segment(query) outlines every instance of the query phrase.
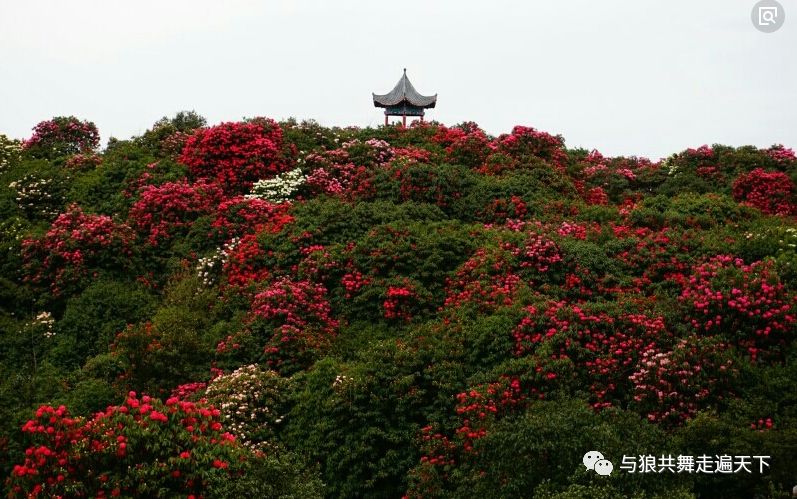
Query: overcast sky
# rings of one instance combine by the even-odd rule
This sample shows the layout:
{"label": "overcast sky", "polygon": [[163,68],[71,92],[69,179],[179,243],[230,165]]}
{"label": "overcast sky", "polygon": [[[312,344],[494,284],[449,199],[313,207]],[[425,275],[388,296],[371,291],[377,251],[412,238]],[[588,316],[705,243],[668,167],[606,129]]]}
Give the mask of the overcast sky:
{"label": "overcast sky", "polygon": [[604,154],[661,157],[703,143],[768,146],[778,142],[797,149],[797,0],[781,0],[788,17],[780,31],[764,35],[753,28],[750,18],[754,0],[548,0],[544,1],[322,0],[0,0],[0,133],[23,139],[37,122],[61,114],[95,121],[103,138],[139,135],[161,117],[192,108],[214,123],[254,116],[312,118],[325,125],[380,125],[384,115],[372,105],[371,92],[387,93],[399,79],[403,67],[420,93],[439,93],[438,104],[427,116],[449,125],[474,120],[491,134],[506,132],[519,123],[565,136],[567,146],[601,150]]}

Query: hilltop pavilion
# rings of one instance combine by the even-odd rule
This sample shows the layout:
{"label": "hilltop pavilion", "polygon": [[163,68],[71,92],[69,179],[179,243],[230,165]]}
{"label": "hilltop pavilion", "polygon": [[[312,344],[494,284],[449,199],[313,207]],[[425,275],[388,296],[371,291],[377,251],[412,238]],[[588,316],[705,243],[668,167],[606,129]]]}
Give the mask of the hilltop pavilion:
{"label": "hilltop pavilion", "polygon": [[424,118],[425,109],[435,107],[437,98],[437,94],[430,96],[425,96],[418,93],[409,80],[407,76],[405,67],[403,76],[389,93],[383,95],[373,94],[373,100],[375,107],[385,108],[385,125],[388,125],[388,116],[402,116],[402,124],[406,127],[407,116],[418,116],[422,122]]}

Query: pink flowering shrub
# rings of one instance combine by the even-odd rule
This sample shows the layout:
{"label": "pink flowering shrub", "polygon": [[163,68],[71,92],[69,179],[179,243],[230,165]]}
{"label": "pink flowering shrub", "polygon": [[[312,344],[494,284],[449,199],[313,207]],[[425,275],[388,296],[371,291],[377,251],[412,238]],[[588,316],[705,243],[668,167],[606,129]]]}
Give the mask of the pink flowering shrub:
{"label": "pink flowering shrub", "polygon": [[81,153],[70,157],[64,165],[67,169],[75,171],[85,171],[97,168],[102,162],[101,156],[93,153]]}
{"label": "pink flowering shrub", "polygon": [[633,384],[630,407],[646,416],[649,421],[667,426],[680,425],[695,416],[699,410],[705,409],[732,395],[729,389],[737,372],[732,359],[723,354],[727,346],[720,343],[695,339],[682,339],[670,350],[649,346],[643,349],[635,371],[628,378]]}
{"label": "pink flowering shrub", "polygon": [[795,152],[791,148],[787,148],[782,145],[774,145],[766,150],[766,153],[779,164],[787,165],[797,161],[797,156],[795,156]]}
{"label": "pink flowering shrub", "polygon": [[190,184],[186,179],[175,182],[168,182],[158,186],[148,185],[141,189],[138,200],[134,203],[130,211],[129,217],[133,225],[140,234],[145,237],[148,244],[152,246],[158,246],[178,235],[185,233],[195,220],[200,216],[212,213],[216,206],[222,199],[223,194],[219,187],[201,180]]}
{"label": "pink flowering shrub", "polygon": [[688,313],[687,319],[695,330],[702,335],[719,337],[746,350],[753,360],[762,357],[767,358],[780,355],[783,348],[793,341],[794,328],[797,323],[797,297],[790,293],[780,281],[771,260],[758,261],[748,265],[740,259],[725,255],[719,255],[695,267],[683,287],[680,298]]}
{"label": "pink flowering shrub", "polygon": [[367,199],[373,196],[374,192],[373,185],[373,172],[367,165],[354,163],[348,150],[342,148],[320,153],[309,154],[304,160],[311,173],[307,177],[306,184],[312,194],[324,194],[341,197],[345,199]]}
{"label": "pink flowering shrub", "polygon": [[178,161],[188,166],[193,177],[218,183],[227,192],[241,192],[249,187],[258,179],[269,178],[293,168],[292,153],[284,146],[282,131],[277,123],[269,119],[259,119],[246,123],[230,122],[207,128],[197,130],[186,141]]}
{"label": "pink flowering shrub", "polygon": [[750,172],[739,176],[733,184],[733,196],[737,201],[754,207],[769,215],[779,215],[788,216],[797,214],[797,189],[793,181],[784,172],[767,172],[759,167]]}
{"label": "pink flowering shrub", "polygon": [[99,133],[94,123],[79,120],[73,116],[67,117],[56,117],[50,120],[41,122],[34,127],[32,136],[23,143],[23,149],[32,156],[52,159],[77,154],[91,153],[99,146]]}
{"label": "pink flowering shrub", "polygon": [[105,270],[116,271],[123,271],[129,266],[134,250],[134,234],[131,228],[123,224],[117,224],[109,216],[86,214],[78,205],[71,205],[68,210],[57,217],[44,236],[38,239],[27,239],[22,242],[22,250],[26,280],[37,285],[47,284],[54,296],[80,286],[96,277],[98,272]]}

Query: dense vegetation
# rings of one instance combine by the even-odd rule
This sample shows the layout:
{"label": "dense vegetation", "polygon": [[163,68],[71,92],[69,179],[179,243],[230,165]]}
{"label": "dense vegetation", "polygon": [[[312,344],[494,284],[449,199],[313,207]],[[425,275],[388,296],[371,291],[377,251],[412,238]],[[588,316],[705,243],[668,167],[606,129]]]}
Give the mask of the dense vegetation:
{"label": "dense vegetation", "polygon": [[[7,496],[237,497],[720,497],[784,496],[797,478],[797,302],[797,159],[788,148],[705,146],[680,152],[660,162],[565,148],[563,138],[522,126],[493,138],[472,122],[450,127],[432,123],[359,129],[256,118],[211,127],[191,111],[160,120],[140,137],[110,141],[100,153],[97,127],[69,116],[38,124],[23,143],[0,137],[0,468]],[[771,455],[771,468],[762,473],[597,475],[584,469],[581,455],[596,448],[618,465],[622,455]]]}

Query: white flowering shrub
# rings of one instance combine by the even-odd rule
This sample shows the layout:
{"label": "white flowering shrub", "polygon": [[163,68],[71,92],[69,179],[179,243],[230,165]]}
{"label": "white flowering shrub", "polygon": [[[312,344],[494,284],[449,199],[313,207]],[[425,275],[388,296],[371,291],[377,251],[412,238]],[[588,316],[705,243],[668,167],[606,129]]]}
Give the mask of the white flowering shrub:
{"label": "white flowering shrub", "polygon": [[263,450],[274,440],[275,428],[283,422],[287,409],[286,400],[292,382],[290,378],[282,377],[274,371],[261,369],[258,365],[243,366],[230,374],[220,376],[212,381],[206,389],[205,398],[212,404],[220,409],[224,427],[245,445]]}
{"label": "white flowering shrub", "polygon": [[255,182],[248,197],[257,198],[276,203],[280,203],[290,200],[305,182],[306,177],[299,167],[295,169],[282,173],[271,179],[263,179]]}
{"label": "white flowering shrub", "polygon": [[10,139],[4,134],[0,134],[0,173],[2,173],[14,162],[19,159],[22,150],[21,143],[18,141]]}
{"label": "white flowering shrub", "polygon": [[236,237],[224,244],[224,246],[219,248],[210,256],[200,258],[197,263],[196,268],[197,276],[200,280],[202,287],[210,287],[218,282],[224,264],[229,258],[230,254],[240,241],[240,238]]}
{"label": "white flowering shrub", "polygon": [[11,183],[8,186],[16,191],[15,199],[19,207],[30,216],[48,218],[53,217],[59,214],[63,205],[62,191],[63,187],[57,179],[37,173],[30,173]]}

